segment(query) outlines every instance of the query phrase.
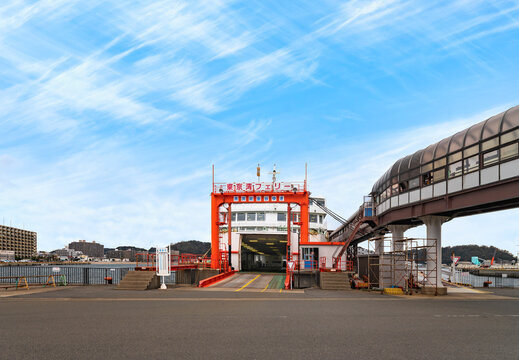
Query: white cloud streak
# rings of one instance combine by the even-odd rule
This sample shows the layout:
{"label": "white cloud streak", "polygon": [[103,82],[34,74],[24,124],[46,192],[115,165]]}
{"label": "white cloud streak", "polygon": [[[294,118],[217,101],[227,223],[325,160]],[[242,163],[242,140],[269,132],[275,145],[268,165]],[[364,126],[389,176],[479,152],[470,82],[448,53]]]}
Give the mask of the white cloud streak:
{"label": "white cloud streak", "polygon": [[[465,65],[477,73],[494,71],[480,42],[517,29],[518,5],[513,3],[489,4],[483,1],[454,1],[437,4],[411,1],[382,1],[323,2],[316,7],[315,2],[246,4],[223,1],[138,1],[129,5],[120,2],[20,1],[0,3],[0,124],[4,133],[0,141],[0,204],[7,216],[38,230],[43,249],[53,249],[79,237],[100,241],[111,247],[127,242],[142,246],[156,245],[157,239],[184,240],[191,237],[207,241],[209,232],[208,189],[210,163],[217,162],[220,176],[235,178],[244,177],[246,167],[259,162],[294,161],[291,151],[279,143],[298,144],[309,134],[297,132],[282,139],[272,131],[277,119],[264,109],[236,115],[232,112],[251,91],[266,88],[247,102],[249,108],[260,107],[263,99],[284,88],[297,92],[308,86],[333,88],[329,79],[339,77],[353,88],[366,89],[382,101],[392,97],[373,80],[388,76],[415,98],[426,98],[401,74],[419,63],[428,75],[440,77],[440,71],[426,67],[462,53]],[[399,129],[385,138],[342,146],[326,146],[313,154],[311,149],[297,154],[309,158],[312,189],[327,197],[332,208],[349,215],[376,179],[397,158],[451,134],[455,130],[481,119],[477,117],[407,131]],[[340,118],[362,119],[362,114],[352,106],[349,93],[342,98]],[[357,61],[370,70],[358,73],[353,64]],[[284,167],[285,174],[297,173],[291,162]],[[321,102],[325,98],[296,101]],[[327,71],[333,62],[335,72]],[[374,65],[374,58],[384,58]]]}

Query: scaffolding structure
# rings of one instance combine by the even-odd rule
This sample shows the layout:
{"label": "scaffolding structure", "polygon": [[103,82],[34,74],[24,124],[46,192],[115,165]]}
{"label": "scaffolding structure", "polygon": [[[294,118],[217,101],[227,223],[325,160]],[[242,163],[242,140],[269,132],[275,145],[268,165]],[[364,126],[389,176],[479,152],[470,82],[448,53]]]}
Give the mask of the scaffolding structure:
{"label": "scaffolding structure", "polygon": [[437,240],[425,238],[408,238],[394,239],[390,236],[379,236],[368,239],[367,270],[367,281],[370,289],[379,288],[397,287],[402,289],[405,294],[412,295],[413,290],[428,288],[434,291],[434,294],[438,294],[438,290],[437,275],[439,270],[437,264],[437,256],[441,256],[437,250]]}

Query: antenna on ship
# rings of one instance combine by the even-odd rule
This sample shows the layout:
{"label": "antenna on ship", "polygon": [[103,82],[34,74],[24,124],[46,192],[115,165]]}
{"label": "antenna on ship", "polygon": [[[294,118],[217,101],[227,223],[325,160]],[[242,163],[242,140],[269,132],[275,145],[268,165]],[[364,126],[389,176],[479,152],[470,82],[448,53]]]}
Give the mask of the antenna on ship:
{"label": "antenna on ship", "polygon": [[280,173],[279,171],[276,171],[276,164],[274,164],[273,171],[268,173],[271,174],[272,174],[272,182],[275,183],[276,181],[276,175]]}
{"label": "antenna on ship", "polygon": [[260,165],[258,162],[257,171],[258,183],[262,182],[260,180]]}

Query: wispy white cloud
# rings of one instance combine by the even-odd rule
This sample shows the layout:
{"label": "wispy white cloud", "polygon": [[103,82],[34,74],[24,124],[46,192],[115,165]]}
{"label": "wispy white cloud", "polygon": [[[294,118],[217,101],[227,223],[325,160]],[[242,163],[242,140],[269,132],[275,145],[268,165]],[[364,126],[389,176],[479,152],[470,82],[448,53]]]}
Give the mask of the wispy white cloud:
{"label": "wispy white cloud", "polygon": [[56,18],[61,17],[76,5],[77,1],[61,0],[41,0],[36,2],[21,0],[16,0],[14,1],[4,2],[0,7],[0,30],[11,30],[16,29],[22,26],[32,19],[37,17]]}
{"label": "wispy white cloud", "polygon": [[[348,215],[377,178],[396,159],[481,119],[476,117],[428,127],[419,124],[406,132],[404,123],[395,123],[395,130],[376,133],[366,128],[367,118],[373,117],[373,107],[389,122],[396,120],[385,113],[389,107],[406,109],[401,114],[411,113],[418,103],[440,103],[458,94],[483,88],[460,78],[461,90],[432,89],[426,82],[448,82],[457,68],[444,73],[443,63],[450,57],[481,79],[491,72],[502,76],[502,71],[491,63],[495,56],[515,58],[511,52],[501,55],[482,44],[516,32],[518,5],[512,2],[458,1],[431,3],[398,0],[299,2],[173,1],[136,1],[131,4],[105,1],[17,1],[0,3],[0,185],[0,207],[7,218],[17,219],[39,231],[42,248],[50,249],[80,237],[115,245],[127,242],[142,246],[155,245],[155,238],[178,240],[189,238],[209,240],[208,197],[211,163],[216,163],[219,179],[238,179],[250,176],[258,162],[283,166],[283,176],[295,178],[306,156],[310,161],[311,187],[327,197],[332,207]],[[341,145],[335,147],[322,127]],[[510,101],[500,98],[493,103]]]}
{"label": "wispy white cloud", "polygon": [[247,91],[273,78],[280,77],[294,81],[303,81],[311,77],[316,68],[316,64],[312,58],[298,58],[286,48],[236,64],[224,72],[207,80],[179,90],[171,96],[176,99],[191,107],[207,112],[212,113],[220,111],[238,99]]}
{"label": "wispy white cloud", "polygon": [[160,44],[170,46],[169,53],[174,53],[182,49],[189,49],[198,43],[201,48],[206,50],[210,59],[220,58],[229,56],[251,45],[254,41],[254,34],[247,28],[245,23],[240,24],[239,19],[233,18],[237,13],[231,9],[230,3],[223,1],[202,2],[168,1],[157,1],[150,3],[145,3],[145,5],[127,9],[117,24],[122,29],[124,33],[131,34],[139,41],[146,45]]}

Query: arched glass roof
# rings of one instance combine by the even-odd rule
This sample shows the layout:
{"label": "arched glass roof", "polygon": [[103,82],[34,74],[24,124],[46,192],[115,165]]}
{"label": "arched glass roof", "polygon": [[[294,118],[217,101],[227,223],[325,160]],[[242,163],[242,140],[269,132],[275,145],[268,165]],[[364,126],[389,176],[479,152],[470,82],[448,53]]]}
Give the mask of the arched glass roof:
{"label": "arched glass roof", "polygon": [[449,147],[449,153],[452,153],[462,149],[466,133],[469,130],[467,129],[464,130],[459,132],[454,135],[450,138]]}
{"label": "arched glass roof", "polygon": [[488,119],[484,127],[481,139],[484,140],[492,137],[499,134],[500,133],[500,129],[503,118],[504,113],[502,113]]}
{"label": "arched glass roof", "polygon": [[503,120],[501,124],[501,132],[506,132],[504,131],[510,130],[518,126],[519,112],[519,106],[510,109],[503,114]]}
{"label": "arched glass roof", "polygon": [[447,154],[450,141],[450,138],[447,138],[442,140],[437,144],[434,157],[436,159],[438,159],[445,156]]}
{"label": "arched glass roof", "polygon": [[399,173],[401,173],[407,171],[409,168],[410,161],[413,155],[408,155],[401,160],[399,168]]}
{"label": "arched glass roof", "polygon": [[486,122],[481,122],[479,123],[474,125],[468,129],[467,133],[466,133],[464,146],[466,147],[478,143],[481,139],[482,130],[485,123]]}
{"label": "arched glass roof", "polygon": [[409,170],[417,168],[432,161],[436,160],[469,146],[476,144],[483,140],[491,138],[509,130],[519,127],[519,105],[474,125],[453,135],[414,153],[396,161],[384,175],[376,181],[372,189],[372,193],[379,193],[385,190],[386,184],[392,178]]}

